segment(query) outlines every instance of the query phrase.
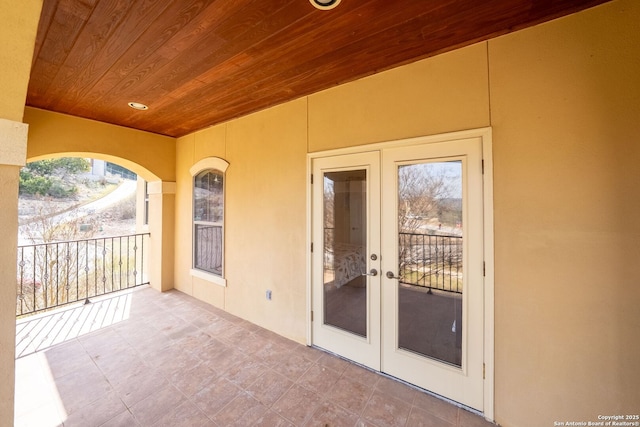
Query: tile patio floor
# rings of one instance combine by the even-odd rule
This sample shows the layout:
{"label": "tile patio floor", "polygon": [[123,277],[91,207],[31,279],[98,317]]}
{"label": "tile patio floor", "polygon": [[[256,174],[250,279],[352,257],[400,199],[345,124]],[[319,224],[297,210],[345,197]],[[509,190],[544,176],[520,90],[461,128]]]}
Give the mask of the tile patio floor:
{"label": "tile patio floor", "polygon": [[291,341],[177,291],[161,293],[146,287],[123,294],[109,296],[90,304],[20,320],[17,325],[15,426],[22,426],[234,426],[453,426],[492,426],[479,416],[396,381],[321,351]]}

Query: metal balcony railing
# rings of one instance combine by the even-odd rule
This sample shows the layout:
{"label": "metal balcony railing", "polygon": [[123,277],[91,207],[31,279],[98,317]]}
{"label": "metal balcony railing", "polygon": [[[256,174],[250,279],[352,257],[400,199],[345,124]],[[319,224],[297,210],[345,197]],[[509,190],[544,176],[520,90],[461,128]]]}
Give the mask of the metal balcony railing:
{"label": "metal balcony railing", "polygon": [[399,233],[399,265],[400,283],[428,288],[430,293],[432,289],[456,293],[463,293],[463,240],[461,236],[411,233]]}
{"label": "metal balcony railing", "polygon": [[[398,237],[399,275],[401,284],[424,287],[430,291],[435,289],[446,292],[463,293],[463,237],[456,235],[446,235],[405,232],[399,232]],[[324,257],[323,262],[325,272],[334,270],[333,250],[335,229],[328,227],[324,227]],[[366,271],[366,265],[362,265],[362,272]]]}
{"label": "metal balcony railing", "polygon": [[18,267],[16,316],[22,316],[43,311],[74,302],[82,301],[89,302],[89,298],[150,283],[146,271],[146,262],[149,233],[139,234],[18,246]]}

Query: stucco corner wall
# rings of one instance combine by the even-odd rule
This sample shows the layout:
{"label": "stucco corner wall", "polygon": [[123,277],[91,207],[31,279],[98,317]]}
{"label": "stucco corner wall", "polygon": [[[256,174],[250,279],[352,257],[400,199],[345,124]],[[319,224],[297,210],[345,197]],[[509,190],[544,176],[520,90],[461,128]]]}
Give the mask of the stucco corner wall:
{"label": "stucco corner wall", "polygon": [[[307,141],[307,118],[306,99],[303,98],[180,138],[177,142],[177,204],[179,208],[176,215],[176,288],[296,341],[305,343],[306,272],[305,261],[306,193],[305,188]],[[192,233],[192,178],[188,170],[192,165],[209,156],[220,157],[230,163],[226,173],[225,202],[225,275],[227,286],[223,287],[191,275]],[[272,301],[266,300],[266,289],[272,290]]]}
{"label": "stucco corner wall", "polygon": [[489,126],[488,76],[486,42],[473,45],[371,76],[327,90],[309,96],[309,151],[313,152],[469,129]]}
{"label": "stucco corner wall", "polygon": [[0,28],[0,38],[2,45],[0,52],[0,109],[0,117],[18,122],[22,121],[25,102],[38,23],[42,6],[42,0],[26,0],[19,2],[8,0],[0,0],[0,10],[2,10],[2,28]]}
{"label": "stucco corner wall", "polygon": [[176,199],[176,217],[175,221],[176,239],[176,261],[174,288],[220,308],[225,308],[225,288],[202,279],[191,275],[193,246],[192,225],[192,194],[193,179],[190,173],[190,168],[199,161],[207,157],[219,157],[225,159],[226,139],[226,124],[222,124],[179,138],[176,143],[176,172],[177,176]]}
{"label": "stucco corner wall", "polygon": [[18,222],[18,196],[19,170],[25,161],[26,128],[23,124],[23,114],[39,18],[42,6],[42,0],[26,0],[19,2],[8,0],[0,0],[0,9],[2,16],[2,25],[0,29],[0,116],[1,122],[0,151],[0,198],[2,206],[0,210],[0,297],[0,425],[14,425],[15,339],[16,269]]}
{"label": "stucco corner wall", "polygon": [[26,107],[24,111],[24,121],[29,124],[29,139],[27,147],[27,156],[29,160],[66,155],[73,155],[97,158],[114,162],[135,172],[148,181],[160,180],[174,182],[176,178],[176,142],[174,138],[81,118],[34,108]]}
{"label": "stucco corner wall", "polygon": [[625,0],[608,3],[583,12],[489,41],[492,122],[494,139],[496,383],[496,417],[503,426],[530,426],[553,425],[553,421],[597,421],[597,415],[638,413],[640,398],[640,341],[637,334],[640,327],[640,269],[640,189],[640,137],[640,2]]}
{"label": "stucco corner wall", "polygon": [[[230,163],[228,171],[228,199],[227,228],[230,245],[228,249],[229,284],[227,296],[227,307],[229,311],[299,342],[305,342],[306,274],[305,257],[306,198],[307,104],[304,98],[228,123],[227,159]],[[264,295],[269,288],[274,298],[269,302]]]}

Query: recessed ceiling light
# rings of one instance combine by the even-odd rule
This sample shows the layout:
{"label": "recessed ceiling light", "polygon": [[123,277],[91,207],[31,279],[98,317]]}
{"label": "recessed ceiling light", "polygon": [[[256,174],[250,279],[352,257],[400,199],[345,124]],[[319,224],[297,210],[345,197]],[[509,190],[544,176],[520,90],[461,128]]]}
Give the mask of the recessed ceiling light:
{"label": "recessed ceiling light", "polygon": [[323,10],[329,10],[334,8],[339,4],[341,0],[310,0],[311,4],[318,9]]}
{"label": "recessed ceiling light", "polygon": [[149,107],[147,105],[137,102],[129,102],[128,105],[130,107],[137,110],[148,110]]}

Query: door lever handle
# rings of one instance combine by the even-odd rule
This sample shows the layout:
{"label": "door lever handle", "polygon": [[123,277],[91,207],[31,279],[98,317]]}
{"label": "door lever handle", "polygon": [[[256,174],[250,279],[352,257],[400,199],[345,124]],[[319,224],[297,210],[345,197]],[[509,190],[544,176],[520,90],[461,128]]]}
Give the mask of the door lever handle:
{"label": "door lever handle", "polygon": [[377,276],[378,273],[376,269],[374,268],[372,269],[371,269],[369,273],[362,273],[362,276]]}
{"label": "door lever handle", "polygon": [[403,277],[399,276],[395,276],[395,275],[392,271],[388,271],[386,274],[386,277],[390,279],[395,279],[399,280]]}

